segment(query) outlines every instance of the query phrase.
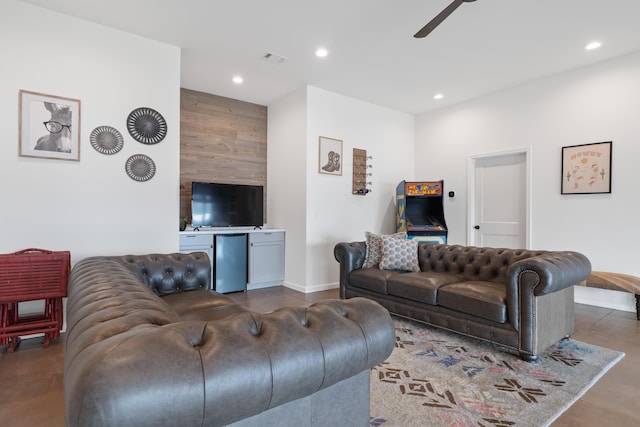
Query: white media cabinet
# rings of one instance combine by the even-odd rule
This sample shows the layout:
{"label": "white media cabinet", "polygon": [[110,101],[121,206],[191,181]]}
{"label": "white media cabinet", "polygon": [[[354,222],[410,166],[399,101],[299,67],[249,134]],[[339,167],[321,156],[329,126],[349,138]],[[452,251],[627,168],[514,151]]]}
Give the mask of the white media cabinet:
{"label": "white media cabinet", "polygon": [[[216,282],[216,259],[220,259],[221,254],[216,252],[216,236],[227,235],[246,235],[247,246],[246,279],[246,289],[250,290],[281,285],[284,281],[285,267],[285,229],[256,229],[244,228],[200,228],[199,231],[190,230],[179,232],[179,249],[180,253],[206,252],[211,262],[212,272],[212,286],[215,290]],[[218,278],[218,283],[222,279]]]}

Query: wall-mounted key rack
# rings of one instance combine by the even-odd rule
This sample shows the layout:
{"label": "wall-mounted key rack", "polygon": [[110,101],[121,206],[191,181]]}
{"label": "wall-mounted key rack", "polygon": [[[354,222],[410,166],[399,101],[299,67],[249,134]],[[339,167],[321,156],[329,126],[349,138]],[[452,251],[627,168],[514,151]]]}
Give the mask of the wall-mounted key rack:
{"label": "wall-mounted key rack", "polygon": [[373,191],[369,188],[372,183],[372,172],[371,170],[372,166],[369,161],[373,158],[371,156],[367,156],[366,150],[354,148],[353,151],[353,169],[352,192],[355,195],[365,195]]}

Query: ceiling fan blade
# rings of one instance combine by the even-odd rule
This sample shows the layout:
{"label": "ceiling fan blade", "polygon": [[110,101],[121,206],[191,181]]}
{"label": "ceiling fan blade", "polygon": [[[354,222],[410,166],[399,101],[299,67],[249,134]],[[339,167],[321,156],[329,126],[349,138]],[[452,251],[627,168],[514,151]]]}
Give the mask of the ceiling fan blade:
{"label": "ceiling fan blade", "polygon": [[466,0],[455,0],[441,12],[414,35],[415,38],[424,38],[429,34],[464,2]]}

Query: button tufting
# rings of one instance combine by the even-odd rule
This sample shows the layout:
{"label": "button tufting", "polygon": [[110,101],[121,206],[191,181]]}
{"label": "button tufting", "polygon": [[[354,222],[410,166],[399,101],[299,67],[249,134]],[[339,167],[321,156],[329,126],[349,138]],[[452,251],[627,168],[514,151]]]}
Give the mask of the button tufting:
{"label": "button tufting", "polygon": [[260,327],[256,324],[254,324],[250,329],[249,333],[253,336],[257,337],[261,335],[262,332]]}

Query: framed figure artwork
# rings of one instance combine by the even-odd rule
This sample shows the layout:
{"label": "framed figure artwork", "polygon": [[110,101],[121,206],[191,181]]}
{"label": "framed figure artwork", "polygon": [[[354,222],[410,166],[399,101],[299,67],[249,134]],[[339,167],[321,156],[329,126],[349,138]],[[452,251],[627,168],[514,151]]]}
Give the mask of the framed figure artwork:
{"label": "framed figure artwork", "polygon": [[612,153],[612,141],[562,147],[562,171],[561,194],[586,194],[611,193]]}
{"label": "framed figure artwork", "polygon": [[20,90],[19,95],[19,155],[25,157],[32,157],[76,161],[80,161],[80,100]]}

